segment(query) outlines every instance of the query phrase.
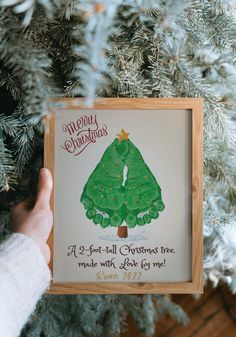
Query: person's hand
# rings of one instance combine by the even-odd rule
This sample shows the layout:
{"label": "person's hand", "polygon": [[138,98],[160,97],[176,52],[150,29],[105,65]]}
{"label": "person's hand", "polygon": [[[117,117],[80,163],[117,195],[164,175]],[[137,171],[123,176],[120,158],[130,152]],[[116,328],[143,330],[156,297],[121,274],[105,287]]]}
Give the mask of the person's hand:
{"label": "person's hand", "polygon": [[53,221],[53,215],[50,206],[50,197],[53,183],[51,174],[49,170],[43,167],[40,171],[39,176],[38,189],[35,202],[29,199],[27,199],[21,202],[14,207],[11,213],[11,218],[13,230],[15,232],[21,233],[29,237],[34,240],[39,247],[47,263],[49,263],[50,259],[50,250],[46,242],[49,236],[52,227]]}

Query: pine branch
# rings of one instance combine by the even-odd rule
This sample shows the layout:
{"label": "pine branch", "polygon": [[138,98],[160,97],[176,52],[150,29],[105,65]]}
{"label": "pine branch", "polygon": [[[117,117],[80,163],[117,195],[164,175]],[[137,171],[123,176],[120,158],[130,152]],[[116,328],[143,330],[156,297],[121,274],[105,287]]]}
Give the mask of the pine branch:
{"label": "pine branch", "polygon": [[25,0],[1,0],[0,3],[0,8],[1,6],[4,8],[11,7],[13,8],[13,12],[17,14],[21,14],[24,13],[24,18],[22,24],[27,27],[30,23],[33,16],[34,11],[35,11],[37,6],[39,5],[43,7],[46,15],[49,17],[52,17],[53,12],[55,9],[60,3],[60,1],[54,0],[33,0],[29,1]]}
{"label": "pine branch", "polygon": [[15,173],[14,162],[12,158],[12,156],[10,152],[5,146],[2,138],[0,136],[0,191],[8,191],[10,188],[10,184],[15,183],[16,179]]}
{"label": "pine branch", "polygon": [[0,35],[1,45],[0,43],[1,60],[5,67],[9,68],[20,83],[23,98],[23,102],[25,105],[27,113],[37,113],[46,114],[47,110],[46,103],[50,90],[47,85],[49,76],[48,72],[51,62],[45,54],[39,49],[34,46],[31,40],[27,39],[23,31],[19,26],[18,20],[8,12],[2,12],[2,19],[0,23]]}
{"label": "pine branch", "polygon": [[22,94],[19,82],[11,72],[4,68],[4,67],[0,62],[0,87],[5,85],[7,90],[8,91],[9,91],[14,99],[14,100],[18,100],[20,99]]}
{"label": "pine branch", "polygon": [[79,45],[75,45],[75,53],[79,58],[80,61],[75,64],[74,75],[78,85],[74,85],[67,88],[67,92],[71,92],[72,87],[73,89],[72,94],[87,97],[87,105],[91,104],[92,100],[95,96],[99,85],[102,85],[105,79],[103,75],[107,70],[107,64],[105,52],[109,47],[107,43],[108,37],[112,32],[111,25],[116,9],[119,4],[118,0],[111,3],[107,0],[101,4],[91,1],[86,4],[78,4],[76,7],[78,11],[82,11],[84,23],[80,24],[74,34],[76,38],[81,34],[81,30],[83,30],[83,42]]}

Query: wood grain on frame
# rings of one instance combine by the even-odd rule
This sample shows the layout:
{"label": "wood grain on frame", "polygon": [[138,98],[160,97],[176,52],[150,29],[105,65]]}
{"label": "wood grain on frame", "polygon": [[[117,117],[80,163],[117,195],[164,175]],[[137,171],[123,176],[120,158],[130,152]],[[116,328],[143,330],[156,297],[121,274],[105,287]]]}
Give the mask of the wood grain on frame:
{"label": "wood grain on frame", "polygon": [[[189,282],[179,282],[171,283],[159,282],[121,283],[95,283],[54,283],[52,282],[48,293],[53,294],[126,294],[171,293],[203,293],[203,245],[202,222],[202,204],[203,200],[202,195],[203,157],[203,100],[200,98],[97,98],[92,107],[87,107],[83,105],[84,99],[78,98],[62,98],[49,100],[49,114],[45,119],[45,131],[44,166],[50,170],[54,179],[55,131],[55,111],[60,110],[82,109],[85,110],[121,110],[125,109],[134,110],[166,110],[170,109],[179,110],[190,110],[192,123],[192,153],[191,157],[192,175],[192,241],[192,280]],[[51,260],[49,266],[53,274],[53,258],[54,254],[53,247],[53,243],[54,235],[52,230],[48,240],[48,244],[51,250]],[[53,189],[50,203],[54,213],[54,189]]]}

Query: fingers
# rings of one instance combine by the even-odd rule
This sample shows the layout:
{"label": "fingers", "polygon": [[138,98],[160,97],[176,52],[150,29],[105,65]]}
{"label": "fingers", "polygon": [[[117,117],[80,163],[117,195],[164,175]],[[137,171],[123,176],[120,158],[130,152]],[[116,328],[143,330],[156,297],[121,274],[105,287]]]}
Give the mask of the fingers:
{"label": "fingers", "polygon": [[42,244],[41,242],[40,248],[43,255],[45,259],[47,264],[49,264],[51,255],[50,249],[48,245],[44,242]]}
{"label": "fingers", "polygon": [[50,209],[50,198],[52,190],[53,183],[51,174],[49,170],[45,168],[42,168],[40,171],[39,176],[38,189],[36,198],[35,207],[38,208]]}
{"label": "fingers", "polygon": [[33,208],[33,207],[35,203],[35,196],[32,196],[28,197],[29,198],[23,200],[18,203],[13,207],[12,211],[16,209],[29,209]]}
{"label": "fingers", "polygon": [[29,210],[33,208],[35,204],[35,196],[31,196],[29,197],[20,203],[23,205],[21,206]]}

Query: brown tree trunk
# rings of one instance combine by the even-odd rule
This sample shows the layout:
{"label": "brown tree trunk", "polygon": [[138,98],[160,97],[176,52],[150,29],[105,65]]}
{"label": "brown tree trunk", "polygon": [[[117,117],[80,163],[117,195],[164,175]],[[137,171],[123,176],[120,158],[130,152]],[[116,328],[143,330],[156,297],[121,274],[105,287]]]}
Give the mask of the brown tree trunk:
{"label": "brown tree trunk", "polygon": [[119,226],[118,229],[117,234],[120,238],[124,238],[128,237],[128,227],[126,226]]}

